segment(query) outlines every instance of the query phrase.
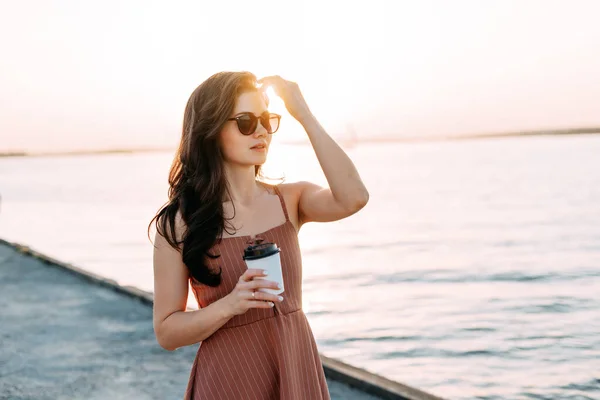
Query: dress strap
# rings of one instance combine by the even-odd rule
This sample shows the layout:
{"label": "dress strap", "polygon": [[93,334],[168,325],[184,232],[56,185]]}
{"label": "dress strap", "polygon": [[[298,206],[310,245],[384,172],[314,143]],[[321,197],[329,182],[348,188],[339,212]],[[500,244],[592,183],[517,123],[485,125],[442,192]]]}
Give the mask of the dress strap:
{"label": "dress strap", "polygon": [[285,216],[287,222],[288,220],[289,222],[289,217],[287,209],[285,203],[284,199],[277,185],[273,185],[272,187],[278,196],[280,200],[281,206]]}

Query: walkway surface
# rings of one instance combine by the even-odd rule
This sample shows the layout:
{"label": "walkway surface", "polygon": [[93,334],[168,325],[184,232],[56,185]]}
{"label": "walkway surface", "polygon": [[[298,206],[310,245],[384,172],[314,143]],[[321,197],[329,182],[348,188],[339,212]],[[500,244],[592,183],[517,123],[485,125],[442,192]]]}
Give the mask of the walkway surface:
{"label": "walkway surface", "polygon": [[[172,352],[162,349],[155,340],[152,324],[152,307],[137,299],[96,284],[56,266],[49,265],[38,259],[18,252],[13,248],[0,243],[0,399],[22,400],[103,399],[117,400],[126,399],[182,399],[190,370],[198,345],[185,347]],[[359,400],[375,400],[376,398],[334,381],[328,380],[332,399]]]}

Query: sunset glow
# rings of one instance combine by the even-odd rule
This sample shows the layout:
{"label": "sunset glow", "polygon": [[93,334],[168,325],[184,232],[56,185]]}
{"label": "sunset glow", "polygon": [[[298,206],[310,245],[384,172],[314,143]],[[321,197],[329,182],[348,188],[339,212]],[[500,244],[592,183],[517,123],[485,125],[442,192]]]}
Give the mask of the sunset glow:
{"label": "sunset glow", "polygon": [[[0,102],[0,150],[53,151],[76,149],[175,147],[179,137],[184,105],[193,89],[211,74],[221,70],[249,70],[259,77],[277,74],[299,83],[311,109],[333,136],[344,135],[348,124],[355,128],[359,139],[421,137],[600,125],[600,52],[600,27],[595,19],[600,10],[597,1],[551,2],[538,0],[485,2],[465,0],[451,2],[431,1],[389,1],[345,2],[342,9],[336,2],[287,2],[257,1],[249,8],[245,2],[230,4],[184,1],[175,3],[107,1],[99,4],[66,0],[49,2],[30,0],[4,6],[0,22],[3,49]],[[287,118],[282,137],[292,142],[304,139],[302,128]],[[285,113],[274,99],[272,108]]]}

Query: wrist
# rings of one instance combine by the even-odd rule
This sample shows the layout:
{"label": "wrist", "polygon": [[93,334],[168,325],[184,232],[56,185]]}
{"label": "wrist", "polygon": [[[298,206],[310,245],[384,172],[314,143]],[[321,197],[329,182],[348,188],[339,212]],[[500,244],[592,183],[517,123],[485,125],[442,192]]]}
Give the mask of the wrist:
{"label": "wrist", "polygon": [[300,124],[304,126],[308,124],[312,123],[316,120],[314,116],[310,110],[307,110],[307,111],[300,114],[298,116],[296,119],[300,122]]}
{"label": "wrist", "polygon": [[231,319],[234,315],[228,301],[228,295],[215,302],[214,304],[218,307],[219,315],[224,319]]}

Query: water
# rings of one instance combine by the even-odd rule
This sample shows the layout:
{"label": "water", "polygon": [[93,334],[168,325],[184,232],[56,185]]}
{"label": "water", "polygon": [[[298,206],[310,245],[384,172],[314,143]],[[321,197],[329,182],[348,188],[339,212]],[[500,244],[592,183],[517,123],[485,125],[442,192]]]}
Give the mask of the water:
{"label": "water", "polygon": [[[600,399],[600,136],[518,138],[411,144],[360,145],[348,150],[372,195],[369,204],[359,214],[335,223],[306,225],[300,233],[304,262],[304,307],[322,353],[395,380],[453,399],[479,398],[484,399]],[[25,243],[45,253],[129,285],[152,291],[152,247],[146,236],[146,225],[166,197],[166,179],[172,155],[167,153],[0,159],[0,237]],[[310,147],[287,147],[276,143],[270,154],[268,173],[276,177],[284,172],[288,181],[303,179],[326,183]]]}

